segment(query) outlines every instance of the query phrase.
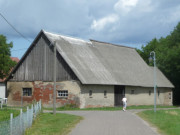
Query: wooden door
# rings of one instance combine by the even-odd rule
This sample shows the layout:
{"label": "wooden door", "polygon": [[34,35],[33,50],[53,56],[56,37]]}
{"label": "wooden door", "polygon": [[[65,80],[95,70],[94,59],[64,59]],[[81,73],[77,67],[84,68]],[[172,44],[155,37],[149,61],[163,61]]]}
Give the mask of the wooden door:
{"label": "wooden door", "polygon": [[114,105],[117,106],[122,106],[123,105],[122,100],[122,99],[125,94],[125,86],[123,86],[115,85],[114,88]]}

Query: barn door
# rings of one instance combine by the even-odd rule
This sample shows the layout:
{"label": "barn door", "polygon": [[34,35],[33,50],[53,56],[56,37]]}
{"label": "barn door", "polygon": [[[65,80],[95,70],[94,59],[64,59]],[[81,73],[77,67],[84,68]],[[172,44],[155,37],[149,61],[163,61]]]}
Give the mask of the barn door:
{"label": "barn door", "polygon": [[125,86],[121,86],[115,85],[114,88],[114,102],[115,106],[122,106],[123,105],[122,100],[122,99],[125,94]]}

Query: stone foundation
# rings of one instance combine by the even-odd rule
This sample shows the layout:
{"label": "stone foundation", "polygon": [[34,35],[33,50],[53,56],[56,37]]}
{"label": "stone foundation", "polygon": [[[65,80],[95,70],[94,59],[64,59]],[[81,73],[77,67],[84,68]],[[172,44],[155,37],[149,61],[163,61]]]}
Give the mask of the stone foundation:
{"label": "stone foundation", "polygon": [[[52,107],[53,105],[53,91],[54,83],[52,82],[48,82],[36,81],[34,82],[9,82],[7,83],[8,105],[13,106],[21,106],[22,101],[24,106],[25,105],[32,103],[41,99],[44,107]],[[68,98],[64,98],[56,97],[56,106],[58,107],[63,106],[67,104],[74,104],[77,106],[81,105],[80,104],[79,97],[80,91],[79,82],[73,81],[66,81],[62,82],[58,82],[56,83],[56,87],[57,91],[60,90],[68,90]],[[32,88],[32,96],[22,96],[22,88]]]}

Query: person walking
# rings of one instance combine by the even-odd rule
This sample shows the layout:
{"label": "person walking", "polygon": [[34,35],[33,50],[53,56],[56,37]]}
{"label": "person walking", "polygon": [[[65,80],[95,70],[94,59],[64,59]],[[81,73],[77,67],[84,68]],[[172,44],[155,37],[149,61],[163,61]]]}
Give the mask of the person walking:
{"label": "person walking", "polygon": [[122,100],[123,104],[123,111],[126,111],[127,102],[127,98],[124,96]]}

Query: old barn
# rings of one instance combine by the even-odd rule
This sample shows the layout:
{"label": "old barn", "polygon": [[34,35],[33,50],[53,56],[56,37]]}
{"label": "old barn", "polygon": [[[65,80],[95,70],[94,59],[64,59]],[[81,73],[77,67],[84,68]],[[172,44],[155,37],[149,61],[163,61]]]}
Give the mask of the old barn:
{"label": "old barn", "polygon": [[[124,94],[128,100],[128,105],[150,105],[154,104],[153,81],[153,67],[148,66],[136,51],[134,48],[127,47],[93,40],[87,41],[51,33],[42,30],[39,34],[11,73],[7,80],[7,89],[8,105],[21,105],[21,101],[24,104],[30,103],[34,101],[42,100],[43,106],[48,107],[53,106],[53,67],[54,59],[53,55],[54,43],[56,41],[57,50],[56,55],[57,66],[56,67],[56,78],[57,82],[56,89],[56,106],[62,106],[66,104],[75,104],[81,108],[109,106],[118,106],[122,104],[121,99]],[[169,80],[165,77],[161,71],[157,69],[157,104],[166,105],[172,105],[172,88],[174,87]]]}

